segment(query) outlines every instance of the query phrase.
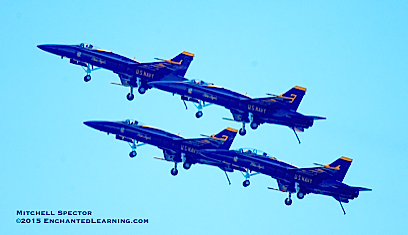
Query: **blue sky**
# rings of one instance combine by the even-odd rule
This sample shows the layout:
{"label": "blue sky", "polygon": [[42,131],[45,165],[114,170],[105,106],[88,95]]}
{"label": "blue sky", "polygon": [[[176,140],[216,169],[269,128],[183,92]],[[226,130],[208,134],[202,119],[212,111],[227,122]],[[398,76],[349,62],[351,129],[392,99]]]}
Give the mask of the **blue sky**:
{"label": "blue sky", "polygon": [[[181,1],[122,1],[114,4],[107,1],[0,1],[1,62],[0,97],[0,196],[0,230],[5,234],[83,233],[92,234],[248,234],[293,233],[314,234],[405,234],[408,218],[407,187],[408,143],[407,138],[408,36],[408,1],[207,1],[203,2]],[[237,172],[230,174],[232,185],[228,185],[222,170],[209,166],[195,165],[188,171],[182,169],[176,177],[169,175],[172,164],[152,158],[163,153],[153,146],[143,146],[134,160],[127,157],[130,149],[126,144],[82,124],[89,120],[120,120],[132,118],[182,136],[194,138],[202,134],[216,133],[228,126],[238,129],[240,124],[221,120],[231,115],[228,110],[214,105],[204,109],[204,116],[199,120],[194,117],[195,109],[191,103],[186,111],[179,97],[156,90],[150,90],[144,95],[136,95],[132,103],[126,100],[127,89],[109,84],[120,80],[113,72],[102,70],[94,72],[90,83],[83,83],[84,70],[39,49],[35,45],[51,43],[74,44],[86,42],[143,62],[151,62],[155,57],[170,58],[185,50],[196,55],[187,73],[186,78],[204,80],[255,97],[263,97],[267,93],[280,94],[296,85],[307,87],[307,92],[298,111],[304,114],[328,117],[299,135],[302,141],[300,146],[289,128],[273,125],[263,125],[256,131],[249,130],[245,137],[237,137],[231,148],[251,147],[260,149],[284,161],[303,167],[310,167],[314,162],[326,164],[343,155],[354,159],[344,182],[351,185],[373,188],[373,192],[365,192],[345,206],[348,215],[343,216],[339,204],[333,198],[317,195],[307,195],[302,201],[295,199],[291,207],[283,205],[286,194],[268,190],[268,186],[276,187],[276,181],[266,176],[254,176],[248,189],[242,187],[243,176]],[[16,210],[91,210],[95,218],[149,218],[149,224],[16,224]]]}

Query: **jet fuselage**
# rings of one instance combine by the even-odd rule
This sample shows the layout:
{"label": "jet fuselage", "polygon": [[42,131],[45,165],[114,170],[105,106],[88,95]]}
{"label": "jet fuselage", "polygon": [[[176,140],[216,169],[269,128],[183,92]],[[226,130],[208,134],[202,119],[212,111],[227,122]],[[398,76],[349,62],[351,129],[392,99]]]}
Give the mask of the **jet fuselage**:
{"label": "jet fuselage", "polygon": [[332,179],[331,178],[330,172],[326,174],[318,174],[325,168],[316,168],[311,171],[302,169],[269,156],[265,155],[259,155],[253,152],[245,150],[202,150],[199,152],[203,155],[213,159],[244,167],[250,170],[270,176],[278,181],[280,191],[286,191],[292,193],[299,191],[305,194],[312,193],[331,196],[344,202],[356,198],[359,194],[359,190]]}
{"label": "jet fuselage", "polygon": [[[159,80],[177,70],[186,70],[188,66],[181,66],[181,63],[176,63],[169,61],[165,62],[141,63],[131,59],[106,50],[98,49],[92,47],[84,44],[75,45],[45,44],[43,45],[38,45],[38,48],[59,56],[69,58],[71,63],[85,67],[89,65],[106,69],[118,74],[121,79],[122,85],[126,86],[137,87],[141,85],[147,88],[147,82]],[[183,52],[189,55],[194,56],[193,54]],[[138,77],[140,80],[138,85]]]}
{"label": "jet fuselage", "polygon": [[[234,121],[245,122],[255,122],[259,124],[264,123],[270,123],[292,127],[303,128],[308,128],[312,126],[314,121],[313,117],[306,116],[283,106],[274,106],[259,104],[255,104],[252,102],[254,99],[250,97],[230,90],[222,87],[215,86],[211,84],[203,84],[199,82],[191,81],[155,81],[148,83],[156,88],[175,94],[179,94],[183,100],[190,101],[198,103],[200,100],[209,103],[211,103],[222,106],[230,110],[234,117]],[[270,101],[271,103],[277,102],[271,96]],[[250,120],[251,117],[254,120]]]}
{"label": "jet fuselage", "polygon": [[[165,160],[178,163],[181,162],[187,162],[190,164],[194,164],[198,163],[216,166],[226,171],[232,171],[235,169],[243,171],[243,168],[239,167],[230,167],[218,161],[214,161],[207,159],[198,153],[199,149],[208,148],[218,148],[227,140],[232,142],[234,136],[228,136],[232,139],[230,141],[225,135],[221,135],[226,139],[221,139],[216,136],[211,136],[207,138],[191,139],[186,139],[177,135],[146,125],[141,125],[136,121],[127,120],[123,122],[99,121],[90,121],[84,122],[85,125],[107,133],[116,135],[116,139],[135,144],[138,142],[149,144],[157,147],[163,150]],[[235,133],[237,131],[228,127],[225,131]]]}

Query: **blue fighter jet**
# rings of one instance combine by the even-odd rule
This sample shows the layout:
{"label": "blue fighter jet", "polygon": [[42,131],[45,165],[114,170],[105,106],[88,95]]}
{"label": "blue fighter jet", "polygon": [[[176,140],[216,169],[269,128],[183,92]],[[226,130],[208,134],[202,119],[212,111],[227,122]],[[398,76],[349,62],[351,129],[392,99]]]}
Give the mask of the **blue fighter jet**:
{"label": "blue fighter jet", "polygon": [[296,131],[302,132],[313,125],[314,120],[327,119],[324,117],[301,115],[297,110],[306,91],[304,87],[296,86],[283,94],[279,95],[270,95],[273,97],[255,98],[251,98],[245,94],[241,94],[222,87],[216,86],[214,84],[201,81],[191,80],[184,80],[176,81],[174,80],[154,81],[147,83],[150,85],[161,90],[180,95],[186,107],[185,101],[189,101],[195,103],[198,110],[195,117],[200,118],[203,114],[202,109],[211,104],[216,104],[229,109],[233,116],[233,119],[224,118],[224,119],[243,123],[242,127],[239,131],[240,136],[246,134],[245,124],[250,122],[250,127],[255,130],[260,124],[269,123],[287,126],[293,130],[300,144]]}
{"label": "blue fighter jet", "polygon": [[127,95],[128,100],[134,100],[133,88],[138,88],[139,94],[143,94],[152,87],[147,82],[154,81],[158,81],[164,79],[182,79],[184,76],[194,56],[194,54],[186,52],[181,53],[172,59],[169,60],[157,59],[161,62],[141,63],[135,60],[113,53],[113,52],[97,48],[90,44],[82,43],[78,45],[65,45],[53,44],[37,45],[40,49],[59,56],[63,59],[65,57],[70,59],[70,63],[77,65],[82,66],[86,74],[84,78],[84,82],[88,82],[92,79],[90,75],[92,71],[102,68],[109,70],[119,75],[121,83],[111,83],[114,84],[129,87],[130,91]]}
{"label": "blue fighter jet", "polygon": [[270,187],[268,188],[275,190],[288,193],[288,197],[284,200],[286,205],[292,205],[291,193],[297,193],[298,199],[303,199],[308,194],[312,193],[330,196],[339,202],[345,214],[342,202],[347,203],[351,200],[358,197],[360,191],[371,191],[371,189],[360,187],[353,187],[342,182],[351,164],[352,159],[346,157],[342,157],[329,164],[325,165],[317,164],[320,167],[304,168],[299,168],[293,165],[281,161],[273,157],[268,156],[265,152],[254,149],[241,149],[237,150],[219,149],[205,149],[198,152],[207,158],[243,167],[248,171],[244,174],[245,180],[242,185],[246,187],[250,184],[249,177],[261,173],[272,177],[277,180],[278,185],[278,189]]}
{"label": "blue fighter jet", "polygon": [[116,139],[128,142],[132,150],[128,155],[132,158],[138,155],[136,151],[137,147],[146,144],[153,145],[163,150],[164,158],[160,158],[158,159],[169,161],[174,163],[174,168],[171,169],[171,174],[175,176],[178,174],[177,163],[183,163],[183,168],[187,170],[191,167],[191,165],[196,163],[217,166],[225,172],[233,172],[234,170],[245,171],[243,167],[227,164],[217,160],[208,159],[199,154],[197,150],[204,149],[229,149],[238,131],[232,128],[227,128],[219,133],[203,138],[187,139],[177,135],[149,126],[140,124],[139,121],[131,120],[113,122],[111,121],[86,121],[84,124],[95,129],[115,135]]}

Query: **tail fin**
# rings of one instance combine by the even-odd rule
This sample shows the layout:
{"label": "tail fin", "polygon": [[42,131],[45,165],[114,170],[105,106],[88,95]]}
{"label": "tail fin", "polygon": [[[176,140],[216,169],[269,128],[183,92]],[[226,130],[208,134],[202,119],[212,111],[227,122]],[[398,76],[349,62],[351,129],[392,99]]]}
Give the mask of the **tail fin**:
{"label": "tail fin", "polygon": [[237,130],[232,128],[227,128],[217,134],[214,134],[205,138],[182,139],[173,140],[176,141],[180,141],[182,145],[182,148],[186,145],[192,146],[197,149],[229,149],[237,133]]}
{"label": "tail fin", "polygon": [[332,163],[330,164],[325,165],[324,167],[327,168],[334,170],[336,170],[333,175],[332,179],[342,182],[351,164],[352,160],[353,159],[348,158],[343,156]]}
{"label": "tail fin", "polygon": [[227,128],[215,135],[210,136],[209,138],[219,139],[224,141],[219,148],[222,149],[229,149],[237,133],[237,130],[232,128]]}
{"label": "tail fin", "polygon": [[187,52],[184,51],[175,57],[169,60],[165,61],[173,64],[179,65],[178,69],[174,72],[174,74],[179,76],[184,77],[191,62],[193,60],[194,54]]}
{"label": "tail fin", "polygon": [[296,86],[294,87],[285,93],[280,95],[280,97],[283,97],[288,99],[289,100],[288,105],[292,110],[296,111],[302,99],[305,94],[306,90],[307,89],[299,86]]}

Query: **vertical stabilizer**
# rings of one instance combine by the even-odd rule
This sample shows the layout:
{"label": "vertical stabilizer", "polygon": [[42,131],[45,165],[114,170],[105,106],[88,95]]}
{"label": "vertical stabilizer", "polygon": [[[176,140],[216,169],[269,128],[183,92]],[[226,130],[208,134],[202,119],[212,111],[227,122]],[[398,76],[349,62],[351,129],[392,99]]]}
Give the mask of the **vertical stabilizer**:
{"label": "vertical stabilizer", "polygon": [[351,164],[352,160],[353,159],[348,158],[343,156],[332,163],[324,166],[325,168],[329,168],[330,169],[335,170],[332,179],[342,182]]}
{"label": "vertical stabilizer", "polygon": [[296,111],[301,102],[304,95],[305,95],[306,90],[307,89],[299,86],[296,86],[294,87],[285,93],[280,95],[280,96],[288,99],[288,105],[290,109]]}
{"label": "vertical stabilizer", "polygon": [[177,140],[175,141],[179,141],[183,144],[187,144],[197,149],[229,149],[237,133],[237,130],[232,128],[227,128],[217,134],[214,134],[205,138],[199,138],[187,139]]}
{"label": "vertical stabilizer", "polygon": [[223,149],[229,149],[237,133],[237,130],[232,128],[227,128],[215,135],[210,136],[209,138],[224,140],[224,143],[218,148]]}
{"label": "vertical stabilizer", "polygon": [[168,62],[179,65],[177,70],[174,73],[174,74],[179,76],[184,77],[190,64],[194,57],[194,54],[187,52],[184,51],[175,57],[168,61],[165,62]]}

